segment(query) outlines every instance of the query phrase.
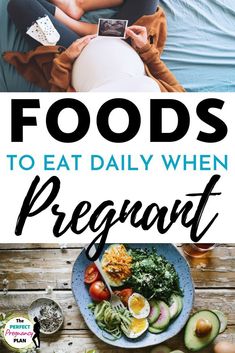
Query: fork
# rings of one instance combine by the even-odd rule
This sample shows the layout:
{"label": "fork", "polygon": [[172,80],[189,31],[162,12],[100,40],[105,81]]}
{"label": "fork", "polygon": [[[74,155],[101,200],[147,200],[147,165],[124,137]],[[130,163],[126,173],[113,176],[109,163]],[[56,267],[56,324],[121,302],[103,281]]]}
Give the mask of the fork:
{"label": "fork", "polygon": [[[94,261],[95,264],[104,281],[104,282],[108,289],[110,293],[110,303],[113,309],[117,311],[118,311],[121,309],[126,309],[124,305],[121,301],[119,297],[114,293],[102,268],[101,261],[98,259]],[[89,256],[92,257],[96,253],[96,249],[94,245],[90,248],[89,252]]]}

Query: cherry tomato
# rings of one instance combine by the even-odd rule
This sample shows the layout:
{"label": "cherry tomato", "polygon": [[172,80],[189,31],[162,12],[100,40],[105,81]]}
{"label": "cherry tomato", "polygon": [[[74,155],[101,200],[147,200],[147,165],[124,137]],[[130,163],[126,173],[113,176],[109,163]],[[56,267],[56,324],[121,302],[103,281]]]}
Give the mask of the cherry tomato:
{"label": "cherry tomato", "polygon": [[93,283],[92,283],[89,289],[89,293],[91,297],[94,301],[99,301],[97,302],[104,300],[108,300],[110,296],[109,290],[108,290],[103,281],[97,281]]}
{"label": "cherry tomato", "polygon": [[100,279],[100,274],[95,264],[92,264],[88,265],[85,271],[84,277],[84,281],[86,284],[90,284]]}
{"label": "cherry tomato", "polygon": [[120,291],[115,291],[114,293],[118,295],[120,298],[122,302],[125,306],[128,306],[128,301],[129,297],[133,294],[133,290],[131,288],[127,288],[125,289],[124,289]]}

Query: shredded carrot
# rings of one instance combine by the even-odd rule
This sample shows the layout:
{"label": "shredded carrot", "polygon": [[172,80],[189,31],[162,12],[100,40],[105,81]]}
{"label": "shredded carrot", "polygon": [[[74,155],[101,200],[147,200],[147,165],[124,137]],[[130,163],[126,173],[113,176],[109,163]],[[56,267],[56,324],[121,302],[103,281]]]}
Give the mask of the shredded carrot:
{"label": "shredded carrot", "polygon": [[106,273],[112,280],[113,281],[118,283],[121,282],[131,276],[131,266],[132,258],[128,253],[124,245],[120,244],[119,244],[111,246],[108,250],[105,251],[102,262],[103,266],[103,269]]}

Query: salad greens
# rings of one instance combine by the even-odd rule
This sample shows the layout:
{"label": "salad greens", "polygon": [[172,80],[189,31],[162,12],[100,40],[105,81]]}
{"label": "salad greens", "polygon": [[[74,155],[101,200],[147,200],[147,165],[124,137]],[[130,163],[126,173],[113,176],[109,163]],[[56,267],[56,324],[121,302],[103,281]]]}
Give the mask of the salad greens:
{"label": "salad greens", "polygon": [[128,252],[132,258],[132,275],[125,281],[125,285],[130,286],[135,292],[140,293],[146,298],[149,299],[153,297],[157,299],[162,300],[169,304],[170,302],[170,298],[173,293],[182,296],[182,292],[179,285],[179,279],[178,275],[175,270],[174,266],[167,261],[164,257],[157,254],[156,249],[152,249],[150,250],[138,248],[137,249],[131,248],[128,251]]}

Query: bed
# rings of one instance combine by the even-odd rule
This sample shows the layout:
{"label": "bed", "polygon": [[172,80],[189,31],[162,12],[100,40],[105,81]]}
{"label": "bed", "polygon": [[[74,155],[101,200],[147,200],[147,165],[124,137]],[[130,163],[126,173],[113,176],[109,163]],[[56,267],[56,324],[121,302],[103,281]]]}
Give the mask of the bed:
{"label": "bed", "polygon": [[[159,0],[166,13],[168,25],[168,36],[166,46],[162,57],[168,66],[174,73],[186,90],[190,92],[235,92],[235,0]],[[27,44],[10,21],[6,11],[8,0],[0,0],[0,21],[1,25],[0,44],[0,53],[8,50],[25,51],[29,50]],[[41,91],[41,89],[27,82],[16,72],[14,68],[7,64],[0,57],[0,91],[30,92]],[[87,21],[96,22],[99,17],[103,17],[110,18],[115,12],[115,8],[89,12],[83,20]]]}

